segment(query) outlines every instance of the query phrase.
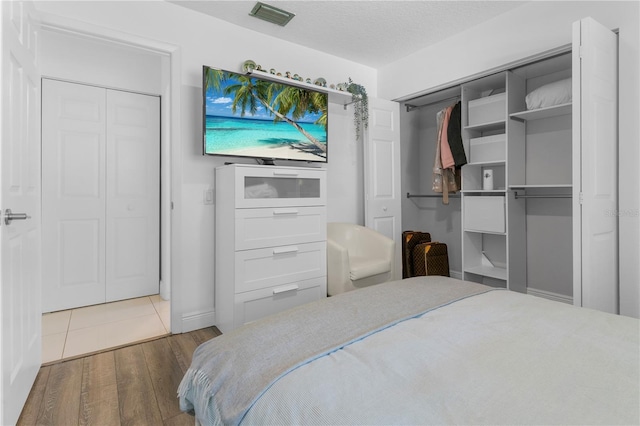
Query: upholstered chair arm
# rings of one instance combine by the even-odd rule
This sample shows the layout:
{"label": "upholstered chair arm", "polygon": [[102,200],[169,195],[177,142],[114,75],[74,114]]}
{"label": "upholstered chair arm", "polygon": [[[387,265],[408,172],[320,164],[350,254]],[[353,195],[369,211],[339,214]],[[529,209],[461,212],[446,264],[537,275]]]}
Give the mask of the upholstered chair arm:
{"label": "upholstered chair arm", "polygon": [[331,240],[327,240],[327,285],[328,295],[334,295],[346,291],[351,286],[350,275],[349,255],[346,247],[340,245]]}
{"label": "upholstered chair arm", "polygon": [[[395,264],[394,260],[395,254],[395,244],[393,240],[369,228],[359,227],[355,233],[351,245],[348,249],[351,256],[351,279],[361,279],[374,273],[391,272],[391,277],[395,278]],[[372,267],[380,270],[375,272],[368,270]],[[385,262],[386,266],[380,263]],[[371,263],[374,259],[375,264]]]}

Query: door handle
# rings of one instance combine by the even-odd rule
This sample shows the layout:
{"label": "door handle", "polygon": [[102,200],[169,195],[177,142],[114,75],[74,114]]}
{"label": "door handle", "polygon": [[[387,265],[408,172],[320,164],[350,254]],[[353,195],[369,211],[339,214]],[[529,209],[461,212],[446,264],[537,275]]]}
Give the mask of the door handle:
{"label": "door handle", "polygon": [[25,213],[13,213],[10,209],[6,209],[4,213],[5,217],[4,216],[4,221],[6,225],[10,225],[13,220],[24,220],[32,218]]}

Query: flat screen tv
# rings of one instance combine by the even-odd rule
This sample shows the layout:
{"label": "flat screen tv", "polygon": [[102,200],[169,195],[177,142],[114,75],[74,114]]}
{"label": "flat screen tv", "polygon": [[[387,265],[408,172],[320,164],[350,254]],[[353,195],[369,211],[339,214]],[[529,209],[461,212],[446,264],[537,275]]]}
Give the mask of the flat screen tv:
{"label": "flat screen tv", "polygon": [[267,75],[261,76],[262,71],[255,71],[249,75],[203,66],[203,154],[210,155],[244,157],[264,160],[265,164],[272,164],[274,160],[293,160],[311,162],[327,162],[328,94],[314,89],[310,83],[308,88],[302,86],[308,85],[297,81],[289,83],[283,78],[273,80]]}

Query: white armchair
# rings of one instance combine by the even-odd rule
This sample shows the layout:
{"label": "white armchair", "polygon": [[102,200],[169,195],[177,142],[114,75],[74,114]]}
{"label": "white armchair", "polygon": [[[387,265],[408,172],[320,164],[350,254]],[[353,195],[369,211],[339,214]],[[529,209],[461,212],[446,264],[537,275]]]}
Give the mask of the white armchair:
{"label": "white armchair", "polygon": [[391,239],[369,228],[351,223],[328,223],[327,234],[327,272],[328,280],[327,287],[329,296],[388,281],[395,277],[394,264],[395,242]]}

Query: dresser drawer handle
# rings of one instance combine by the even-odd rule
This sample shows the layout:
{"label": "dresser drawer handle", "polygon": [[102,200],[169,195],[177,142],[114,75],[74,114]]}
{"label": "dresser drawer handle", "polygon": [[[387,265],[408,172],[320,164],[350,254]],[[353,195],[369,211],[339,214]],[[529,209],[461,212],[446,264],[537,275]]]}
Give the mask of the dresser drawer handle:
{"label": "dresser drawer handle", "polygon": [[298,252],[299,250],[297,246],[290,246],[288,247],[284,247],[274,248],[273,250],[273,254],[275,255],[279,254],[292,253]]}
{"label": "dresser drawer handle", "polygon": [[279,209],[273,211],[273,215],[296,215],[300,212],[296,209]]}
{"label": "dresser drawer handle", "polygon": [[274,295],[277,294],[292,291],[298,290],[299,288],[299,286],[295,284],[290,285],[286,286],[285,286],[274,289],[273,288],[273,293]]}
{"label": "dresser drawer handle", "polygon": [[293,177],[298,176],[298,173],[296,172],[278,171],[274,171],[273,174],[275,176],[289,176]]}

